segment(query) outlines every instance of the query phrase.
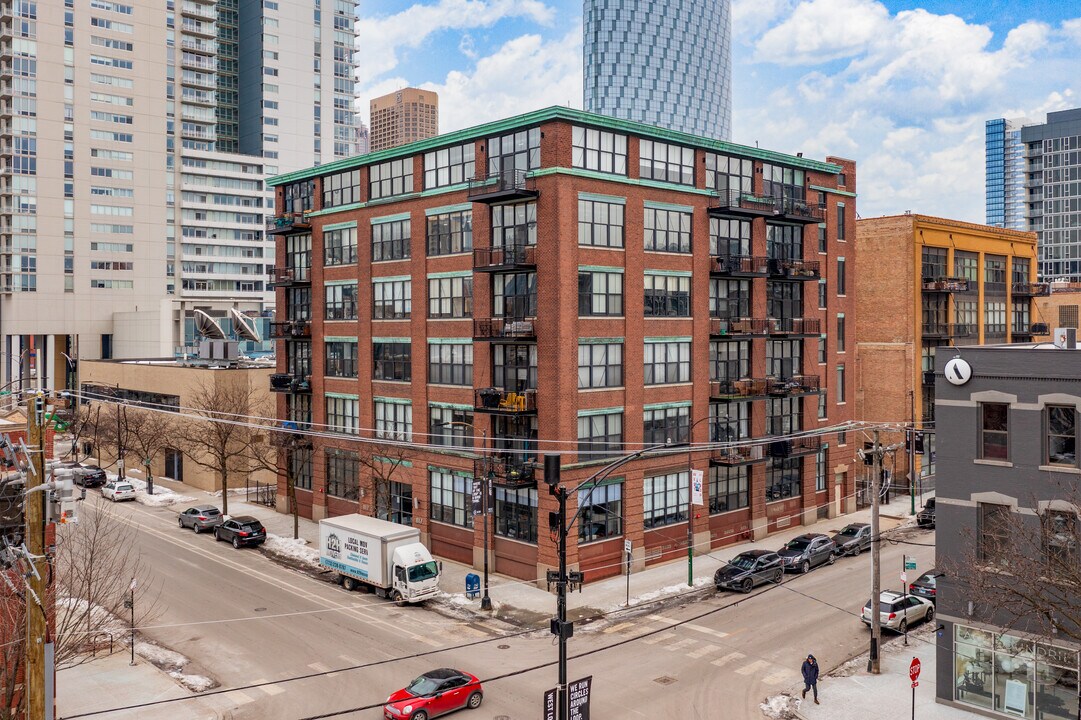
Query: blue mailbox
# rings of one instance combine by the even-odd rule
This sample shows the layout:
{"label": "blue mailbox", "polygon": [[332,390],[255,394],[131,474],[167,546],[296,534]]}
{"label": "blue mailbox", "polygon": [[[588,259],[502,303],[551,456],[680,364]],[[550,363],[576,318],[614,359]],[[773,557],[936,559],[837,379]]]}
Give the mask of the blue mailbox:
{"label": "blue mailbox", "polygon": [[480,577],[474,573],[470,573],[465,576],[466,592],[467,598],[475,598],[479,595],[480,589]]}

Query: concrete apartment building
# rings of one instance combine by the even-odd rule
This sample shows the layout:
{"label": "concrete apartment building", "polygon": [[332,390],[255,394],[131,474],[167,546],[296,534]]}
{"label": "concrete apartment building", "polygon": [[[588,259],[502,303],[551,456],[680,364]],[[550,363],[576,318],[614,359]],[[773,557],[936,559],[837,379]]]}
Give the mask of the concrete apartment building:
{"label": "concrete apartment building", "polygon": [[661,3],[650,0],[585,0],[583,7],[584,110],[619,119],[640,122],[711,139],[729,140],[731,131],[732,61],[731,0],[669,0]]}
{"label": "concrete apartment building", "polygon": [[1077,372],[1079,350],[1043,345],[964,347],[953,357],[940,354],[934,367],[939,441],[937,499],[936,567],[942,575],[938,580],[937,621],[943,625],[937,642],[936,687],[937,701],[988,717],[1075,720],[1079,705],[1079,602],[1075,580],[1081,561],[1081,492],[1078,488],[1078,412],[1081,407],[1081,380]]}
{"label": "concrete apartment building", "polygon": [[[277,314],[279,418],[341,436],[308,438],[315,446],[295,453],[301,514],[315,518],[360,511],[415,525],[437,554],[478,563],[483,546],[481,522],[471,512],[474,479],[491,478],[494,570],[533,581],[557,560],[546,520],[556,504],[541,484],[540,453],[563,450],[562,481],[573,488],[618,455],[669,440],[731,445],[634,460],[591,496],[572,496],[572,505],[588,502],[569,557],[593,578],[619,573],[624,538],[631,542],[636,567],[687,555],[689,468],[704,472],[704,506],[694,508],[692,532],[699,552],[854,508],[849,437],[815,432],[851,421],[854,347],[844,321],[853,316],[856,167],[836,157],[820,161],[710,140],[558,106],[274,179],[280,209],[295,213],[278,232]],[[408,438],[407,449],[361,443],[360,439]]]}
{"label": "concrete apartment building", "polygon": [[185,0],[172,4],[147,0],[31,2],[3,0],[0,9],[0,205],[0,385],[19,378],[25,384],[61,388],[80,358],[168,356],[186,340],[186,321],[196,306],[217,315],[232,307],[255,314],[266,311],[274,295],[266,289],[274,245],[265,236],[266,175],[347,156],[353,151],[353,2],[338,0],[318,11],[300,0],[263,4],[255,0]]}
{"label": "concrete apartment building", "polygon": [[[934,474],[935,437],[931,429],[935,427],[934,361],[938,353],[954,354],[955,348],[987,343],[1030,342],[1041,328],[1034,310],[1034,298],[1048,293],[1048,285],[1036,282],[1036,234],[916,214],[857,220],[856,229],[861,256],[877,258],[856,275],[855,342],[858,361],[855,393],[856,417],[861,420],[915,423],[918,428],[927,423],[922,456],[917,459],[918,471],[925,476]],[[899,434],[888,442],[902,439]]]}
{"label": "concrete apartment building", "polygon": [[438,94],[432,91],[413,88],[404,88],[370,100],[370,131],[368,137],[368,144],[371,152],[389,149],[438,135]]}

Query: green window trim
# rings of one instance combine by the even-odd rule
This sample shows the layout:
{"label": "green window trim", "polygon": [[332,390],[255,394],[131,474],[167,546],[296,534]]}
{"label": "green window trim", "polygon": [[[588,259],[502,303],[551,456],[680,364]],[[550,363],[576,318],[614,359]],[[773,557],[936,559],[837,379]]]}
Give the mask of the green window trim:
{"label": "green window trim", "polygon": [[357,229],[357,223],[354,219],[354,221],[334,223],[322,226],[321,230],[325,232],[346,229]]}
{"label": "green window trim", "polygon": [[620,406],[621,407],[590,409],[580,410],[577,413],[577,417],[588,417],[593,416],[615,414],[624,412],[624,407]]}
{"label": "green window trim", "polygon": [[357,210],[366,207],[366,203],[361,202],[360,202],[334,207],[316,211],[309,211],[305,214],[309,217],[316,217],[337,214],[345,212]]}
{"label": "green window trim", "polygon": [[672,211],[693,214],[694,210],[693,206],[674,204],[648,200],[644,201],[644,208]]}
{"label": "green window trim", "polygon": [[369,221],[370,225],[382,224],[407,220],[411,219],[411,212],[404,212],[391,215],[371,218]]}
{"label": "green window trim", "polygon": [[472,203],[460,203],[458,204],[424,209],[426,217],[456,212],[472,211]]}
{"label": "green window trim", "polygon": [[373,460],[377,461],[384,464],[399,465],[403,467],[412,468],[412,462],[408,460],[395,460],[382,456],[373,456]]}
{"label": "green window trim", "polygon": [[857,197],[857,193],[843,190],[810,184],[808,189],[855,198]]}
{"label": "green window trim", "polygon": [[474,343],[472,338],[450,338],[446,337],[438,338],[434,338],[428,337],[427,341],[429,345],[449,345],[470,344]]}
{"label": "green window trim", "polygon": [[620,267],[599,266],[579,265],[578,268],[578,272],[598,272],[622,274],[624,273],[624,268]]}
{"label": "green window trim", "polygon": [[325,392],[323,396],[330,398],[350,400],[360,400],[359,395],[353,394],[330,392]]}
{"label": "green window trim", "polygon": [[373,397],[373,402],[381,402],[398,405],[411,405],[412,401],[408,399],[389,397]]}
{"label": "green window trim", "polygon": [[584,192],[578,192],[578,200],[601,202],[612,204],[626,205],[626,197],[613,196]]}
{"label": "green window trim", "polygon": [[358,342],[358,338],[355,336],[324,336],[324,342]]}
{"label": "green window trim", "polygon": [[428,273],[426,277],[429,279],[464,277],[472,277],[474,273],[472,270],[466,270],[462,271],[450,271],[444,272]]}
{"label": "green window trim", "polygon": [[437,466],[429,464],[426,469],[430,472],[438,472],[448,474],[472,480],[475,478],[471,472]]}
{"label": "green window trim", "polygon": [[340,286],[357,285],[358,281],[354,279],[348,280],[328,280],[323,282],[324,286]]}
{"label": "green window trim", "polygon": [[584,484],[577,489],[582,490],[587,490],[593,487],[600,487],[609,485],[622,484],[626,481],[622,475],[618,477],[612,477],[606,478],[598,482]]}
{"label": "green window trim", "polygon": [[453,403],[429,401],[429,407],[444,409],[462,410],[466,410],[471,412],[475,409],[473,405],[467,404]]}
{"label": "green window trim", "polygon": [[670,337],[645,337],[643,342],[648,343],[673,342],[692,342],[692,336],[672,336]]}
{"label": "green window trim", "polygon": [[372,337],[372,343],[404,343],[411,344],[413,339],[405,337]]}
{"label": "green window trim", "polygon": [[643,405],[643,411],[660,410],[686,407],[690,407],[692,405],[692,401],[672,401],[674,402],[659,403]]}
{"label": "green window trim", "polygon": [[371,278],[372,283],[385,282],[394,282],[411,281],[412,277],[411,275],[400,275],[398,276],[375,276]]}
{"label": "green window trim", "polygon": [[645,275],[663,276],[676,277],[692,277],[693,273],[690,271],[663,270],[647,269],[643,271]]}
{"label": "green window trim", "polygon": [[579,338],[577,343],[586,345],[597,344],[624,344],[624,337],[614,337],[612,338]]}

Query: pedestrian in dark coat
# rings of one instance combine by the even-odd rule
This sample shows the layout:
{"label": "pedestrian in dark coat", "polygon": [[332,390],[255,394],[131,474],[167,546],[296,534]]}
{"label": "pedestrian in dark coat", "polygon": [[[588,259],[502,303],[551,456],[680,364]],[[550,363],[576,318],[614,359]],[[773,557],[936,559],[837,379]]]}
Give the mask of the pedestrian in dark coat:
{"label": "pedestrian in dark coat", "polygon": [[817,684],[819,676],[819,667],[814,656],[809,654],[802,665],[801,670],[805,686],[802,692],[802,697],[806,698],[807,692],[813,689],[814,704],[819,704],[818,695]]}

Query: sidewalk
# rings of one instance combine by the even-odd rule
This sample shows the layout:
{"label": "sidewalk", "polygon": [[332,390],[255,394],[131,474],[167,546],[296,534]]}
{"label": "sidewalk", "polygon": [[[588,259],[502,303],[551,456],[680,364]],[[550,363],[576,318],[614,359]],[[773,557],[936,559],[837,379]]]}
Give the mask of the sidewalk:
{"label": "sidewalk", "polygon": [[[741,552],[754,548],[778,549],[791,539],[806,532],[834,533],[850,523],[870,521],[870,507],[854,513],[820,521],[808,526],[795,526],[773,534],[757,542],[744,542],[722,547],[694,558],[694,587],[710,586],[716,569]],[[498,615],[519,615],[521,620],[527,620],[531,614],[546,619],[554,610],[554,595],[535,583],[490,573],[489,592]],[[686,561],[674,561],[632,573],[630,580],[630,605],[688,592]],[[624,607],[627,603],[627,580],[624,574],[584,585],[581,592],[568,593],[568,613],[573,620]],[[263,505],[245,502],[242,488],[239,494],[229,493],[230,515],[252,515],[261,521],[269,533],[286,538],[293,538],[293,517]],[[479,612],[480,599],[466,599],[464,593],[466,573],[481,574],[480,570],[442,558],[443,568],[442,590],[448,595],[447,602],[455,607]],[[179,502],[167,509],[177,512],[191,505],[206,503],[222,506],[220,494],[211,493],[166,479],[156,479],[154,484],[195,500]],[[907,495],[881,507],[881,530],[887,531],[915,517],[909,515],[910,503]],[[318,523],[304,518],[299,518],[299,534],[313,549],[318,544]],[[924,499],[933,495],[925,493]]]}

